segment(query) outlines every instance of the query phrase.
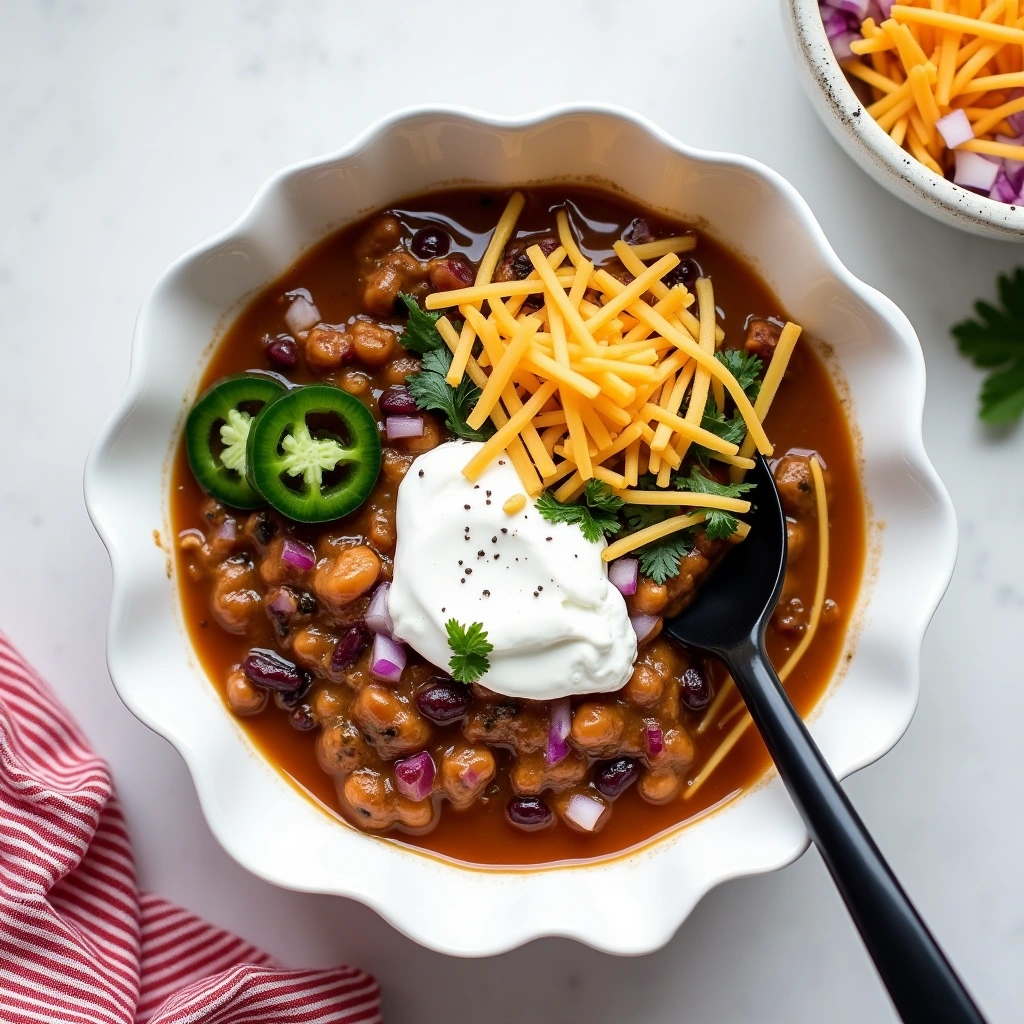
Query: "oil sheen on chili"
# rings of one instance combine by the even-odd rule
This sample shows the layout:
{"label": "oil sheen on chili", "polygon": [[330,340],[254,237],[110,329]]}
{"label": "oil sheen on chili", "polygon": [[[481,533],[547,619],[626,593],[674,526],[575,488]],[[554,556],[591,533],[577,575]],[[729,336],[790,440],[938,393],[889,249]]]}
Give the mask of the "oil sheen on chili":
{"label": "oil sheen on chili", "polygon": [[[567,748],[553,759],[548,748],[566,704],[507,697],[450,678],[447,665],[429,665],[410,648],[401,674],[386,680],[372,675],[371,595],[394,574],[398,488],[420,455],[451,439],[443,412],[419,410],[407,391],[408,378],[421,371],[420,355],[402,347],[410,300],[470,285],[510,194],[459,189],[408,200],[324,239],[248,305],[217,347],[204,378],[204,389],[229,376],[255,371],[287,385],[331,384],[359,400],[378,423],[380,472],[363,503],[337,520],[299,523],[271,507],[237,509],[212,498],[195,479],[182,441],[172,476],[172,518],[177,537],[177,575],[189,635],[210,678],[262,754],[310,798],[355,827],[470,863],[523,865],[592,858],[627,850],[709,810],[755,783],[767,768],[767,753],[751,729],[691,795],[690,786],[739,719],[738,696],[713,704],[724,683],[723,669],[658,636],[660,623],[642,637],[632,674],[621,690],[568,697]],[[826,471],[831,546],[825,602],[813,640],[786,684],[802,714],[813,708],[837,667],[864,566],[865,519],[852,434],[835,387],[813,344],[804,337],[797,345],[764,425],[775,449],[775,474],[790,522],[789,561],[783,597],[768,632],[768,649],[779,667],[807,632],[818,571],[818,524],[808,459],[815,453]],[[693,231],[616,194],[573,186],[533,188],[494,272],[494,280],[521,280],[535,271],[526,250],[535,243],[547,255],[557,248],[556,214],[564,209],[583,255],[624,282],[631,279],[612,248],[618,239],[638,246]],[[776,297],[741,258],[699,231],[667,281],[693,289],[698,277],[711,278],[726,348],[760,356],[762,377],[787,318]],[[643,573],[625,602],[630,616],[644,623],[699,597],[699,582],[729,547],[698,525],[672,559],[672,574],[659,583]],[[695,454],[676,471],[730,477]],[[357,470],[372,479],[373,455],[363,443]],[[621,470],[621,454],[605,463],[612,472]],[[345,423],[333,430],[344,443]]]}

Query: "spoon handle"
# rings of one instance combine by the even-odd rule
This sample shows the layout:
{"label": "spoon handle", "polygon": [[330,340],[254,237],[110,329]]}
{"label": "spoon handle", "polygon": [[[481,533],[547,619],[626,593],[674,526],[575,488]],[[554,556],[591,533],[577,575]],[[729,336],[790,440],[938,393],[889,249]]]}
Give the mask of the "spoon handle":
{"label": "spoon handle", "polygon": [[984,1024],[984,1018],[889,867],[801,720],[764,652],[762,634],[756,634],[724,658],[790,794],[841,895],[902,1020],[908,1024]]}

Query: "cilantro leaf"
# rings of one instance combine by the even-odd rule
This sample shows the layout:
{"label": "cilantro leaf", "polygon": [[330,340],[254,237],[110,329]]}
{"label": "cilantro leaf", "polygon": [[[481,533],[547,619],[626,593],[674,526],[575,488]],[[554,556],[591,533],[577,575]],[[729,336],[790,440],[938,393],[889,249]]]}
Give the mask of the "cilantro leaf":
{"label": "cilantro leaf", "polygon": [[694,541],[689,531],[679,531],[645,546],[637,550],[640,572],[660,585],[679,574],[681,559],[692,550]]}
{"label": "cilantro leaf", "polygon": [[732,418],[728,418],[718,409],[713,400],[709,400],[708,405],[703,415],[701,426],[722,439],[738,445],[746,438],[747,430],[745,422],[741,414],[735,413]]}
{"label": "cilantro leaf", "polygon": [[706,509],[705,530],[707,537],[714,540],[723,540],[731,537],[738,527],[738,521],[733,515],[725,511],[716,509]]}
{"label": "cilantro leaf", "polygon": [[412,296],[401,292],[398,297],[408,310],[408,320],[399,341],[407,351],[419,354],[446,348],[445,342],[437,330],[436,323],[442,313],[423,310]]}
{"label": "cilantro leaf", "polygon": [[488,655],[494,650],[493,646],[487,639],[487,633],[480,622],[474,622],[468,628],[461,625],[455,618],[451,618],[445,625],[449,646],[453,653],[449,663],[449,667],[452,678],[461,683],[468,684],[475,682],[489,670],[490,666]]}
{"label": "cilantro leaf", "polygon": [[688,477],[678,476],[673,480],[677,489],[704,494],[710,494],[725,497],[738,498],[755,487],[753,483],[738,483],[722,484],[702,474],[697,468],[693,466]]}
{"label": "cilantro leaf", "polygon": [[678,507],[673,507],[633,504],[628,504],[623,510],[623,515],[629,527],[635,531],[655,525],[678,513]]}
{"label": "cilantro leaf", "polygon": [[559,501],[549,492],[543,492],[534,505],[543,518],[553,523],[566,523],[579,525],[585,539],[593,543],[599,542],[603,534],[615,534],[623,527],[618,518],[618,512],[625,503],[611,492],[610,486],[594,479],[587,481],[581,502],[564,503]]}
{"label": "cilantro leaf", "polygon": [[452,356],[449,350],[445,347],[426,352],[422,357],[420,372],[406,378],[410,393],[419,409],[438,411],[445,415],[447,429],[458,438],[474,441],[484,441],[494,433],[493,425],[488,421],[478,431],[467,426],[466,419],[482,393],[466,375],[456,388],[448,384],[445,378],[451,365]]}
{"label": "cilantro leaf", "polygon": [[990,371],[981,388],[979,416],[983,422],[990,424],[1007,424],[1019,419],[1024,411],[1024,268],[1017,268],[1013,275],[1000,276],[998,282],[1001,309],[979,300],[975,305],[976,319],[969,319],[955,325],[951,329],[961,353],[971,359],[976,366]]}
{"label": "cilantro leaf", "polygon": [[763,361],[756,355],[741,349],[724,349],[716,352],[716,357],[733,375],[744,392],[751,401],[755,399],[760,391],[761,383],[760,379],[763,368]]}

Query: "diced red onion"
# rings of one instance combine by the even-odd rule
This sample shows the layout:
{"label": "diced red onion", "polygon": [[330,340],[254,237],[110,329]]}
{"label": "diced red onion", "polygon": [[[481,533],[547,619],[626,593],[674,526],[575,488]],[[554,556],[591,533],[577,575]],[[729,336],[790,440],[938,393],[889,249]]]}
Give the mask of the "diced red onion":
{"label": "diced red onion", "polygon": [[662,728],[656,723],[645,723],[645,737],[648,754],[652,756],[656,756],[662,752],[664,748],[664,734]]}
{"label": "diced red onion", "polygon": [[868,15],[869,0],[829,0],[830,5],[842,12],[854,15],[859,21],[864,19]]}
{"label": "diced red onion", "polygon": [[364,621],[368,629],[377,634],[383,634],[391,638],[393,632],[393,622],[390,615],[388,602],[390,587],[390,583],[385,582],[379,585],[373,594],[364,617]]}
{"label": "diced red onion", "polygon": [[821,11],[826,32],[830,41],[852,30],[851,19],[844,13],[829,6],[822,6]]}
{"label": "diced red onion", "polygon": [[594,797],[580,793],[571,796],[565,811],[565,817],[582,829],[589,832],[593,832],[607,808],[605,804]]}
{"label": "diced red onion", "polygon": [[623,596],[631,596],[635,594],[637,589],[639,562],[637,558],[623,557],[611,562],[608,570],[609,580]]}
{"label": "diced red onion", "polygon": [[395,763],[394,770],[396,790],[409,800],[419,801],[425,799],[431,792],[436,773],[436,766],[429,752],[423,751],[417,754]]}
{"label": "diced red onion", "polygon": [[217,529],[215,533],[215,539],[229,543],[234,543],[237,538],[237,526],[236,521],[232,518],[226,518]]}
{"label": "diced red onion", "polygon": [[293,592],[285,587],[279,587],[267,606],[269,611],[277,618],[284,622],[289,621],[297,611],[297,600]]}
{"label": "diced red onion", "polygon": [[856,32],[848,31],[832,38],[831,43],[834,55],[839,60],[844,60],[854,56],[851,46],[852,42],[861,38],[860,34]]}
{"label": "diced red onion", "polygon": [[300,295],[293,299],[284,316],[285,322],[292,334],[300,335],[319,323],[321,318],[317,307],[304,297]]}
{"label": "diced red onion", "polygon": [[999,164],[987,160],[981,155],[959,149],[956,153],[956,169],[954,177],[954,183],[963,187],[975,189],[983,191],[987,194],[993,187],[999,172]]}
{"label": "diced red onion", "polygon": [[389,440],[408,438],[422,437],[424,432],[424,421],[422,416],[413,416],[395,415],[386,417],[386,433]]}
{"label": "diced red onion", "polygon": [[382,633],[376,633],[371,654],[371,675],[382,682],[395,683],[399,682],[406,663],[406,651],[404,646]]}
{"label": "diced red onion", "polygon": [[564,697],[551,702],[550,721],[546,753],[546,761],[548,765],[553,765],[562,761],[569,753],[569,746],[567,740],[571,730],[572,719],[569,697]]}
{"label": "diced red onion", "polygon": [[658,622],[658,616],[652,615],[637,615],[630,617],[630,621],[636,635],[638,643],[642,642],[656,627]]}
{"label": "diced red onion", "polygon": [[952,149],[974,138],[974,132],[965,110],[957,109],[935,122],[935,126],[944,139],[947,148]]}
{"label": "diced red onion", "polygon": [[307,572],[314,568],[316,561],[315,552],[309,545],[291,538],[286,538],[283,543],[281,554],[281,561],[303,572]]}
{"label": "diced red onion", "polygon": [[[1012,114],[1008,115],[1006,119],[1013,131],[1020,135],[1024,134],[1024,111],[1019,111]],[[1024,95],[1024,90],[1016,89],[1011,94],[1011,99],[1017,99]]]}
{"label": "diced red onion", "polygon": [[1012,203],[1016,201],[1019,189],[1015,188],[1005,172],[1005,168],[1000,167],[996,181],[990,193],[990,198],[1005,203]]}

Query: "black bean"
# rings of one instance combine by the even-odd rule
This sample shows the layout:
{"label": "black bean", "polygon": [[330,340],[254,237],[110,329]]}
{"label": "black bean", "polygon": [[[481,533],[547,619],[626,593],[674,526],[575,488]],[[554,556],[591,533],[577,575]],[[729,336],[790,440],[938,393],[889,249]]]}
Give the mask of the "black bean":
{"label": "black bean", "polygon": [[712,696],[710,684],[706,678],[695,668],[691,667],[686,669],[680,678],[680,700],[688,710],[696,712],[704,709],[710,701]]}
{"label": "black bean", "polygon": [[385,413],[406,415],[419,413],[419,410],[407,387],[403,385],[396,385],[388,388],[380,397],[378,404],[381,411]]}
{"label": "black bean", "polygon": [[603,795],[609,798],[614,799],[636,781],[640,773],[639,765],[633,758],[623,757],[600,765],[595,771],[594,780],[595,787]]}
{"label": "black bean", "polygon": [[332,671],[338,672],[352,666],[369,644],[370,640],[369,632],[361,625],[353,625],[342,637],[336,645],[332,653],[330,665]]}
{"label": "black bean", "polygon": [[292,727],[298,731],[309,731],[317,727],[317,721],[310,705],[303,702],[290,711],[289,722]]}
{"label": "black bean", "polygon": [[681,283],[689,290],[693,290],[696,280],[703,276],[703,271],[697,261],[689,257],[683,257],[678,265],[670,270],[662,280],[669,288]]}
{"label": "black bean", "polygon": [[469,708],[471,697],[467,687],[453,682],[439,682],[426,687],[417,694],[416,701],[419,711],[428,719],[438,725],[445,725],[465,717]]}
{"label": "black bean", "polygon": [[294,339],[288,335],[280,335],[266,346],[265,352],[268,362],[275,368],[281,370],[293,369],[298,363],[298,352],[297,345]]}
{"label": "black bean", "polygon": [[242,671],[252,683],[277,691],[288,697],[292,697],[308,688],[310,681],[309,674],[274,651],[260,648],[252,648],[242,663]]}
{"label": "black bean", "polygon": [[274,536],[275,530],[275,525],[273,521],[267,513],[262,512],[256,514],[254,529],[254,533],[257,540],[261,545],[266,546]]}
{"label": "black bean", "polygon": [[300,592],[298,603],[298,609],[301,614],[306,615],[315,615],[318,609],[317,603],[313,595],[307,591]]}
{"label": "black bean", "polygon": [[541,829],[549,825],[553,819],[552,811],[544,801],[538,797],[526,796],[517,796],[511,798],[506,806],[506,814],[510,822],[520,828],[530,831]]}
{"label": "black bean", "polygon": [[449,251],[451,246],[451,239],[447,232],[438,227],[424,227],[417,231],[413,237],[410,246],[411,251],[419,260],[428,260],[433,258],[445,256]]}

